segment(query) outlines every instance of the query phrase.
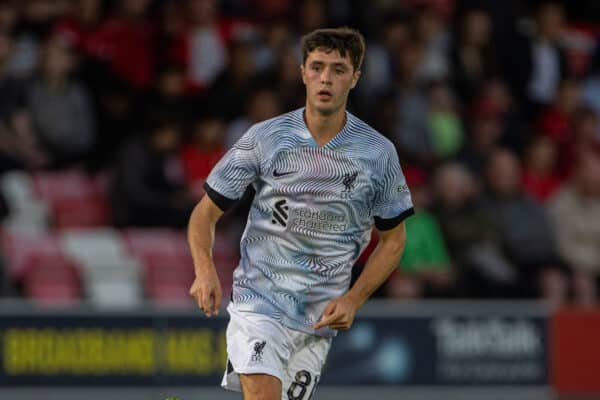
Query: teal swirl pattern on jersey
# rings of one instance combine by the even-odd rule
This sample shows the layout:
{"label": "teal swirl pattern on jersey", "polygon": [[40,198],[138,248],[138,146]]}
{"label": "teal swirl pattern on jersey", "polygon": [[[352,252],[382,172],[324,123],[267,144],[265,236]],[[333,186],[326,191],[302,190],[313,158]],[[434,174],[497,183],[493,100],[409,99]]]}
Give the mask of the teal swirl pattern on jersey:
{"label": "teal swirl pattern on jersey", "polygon": [[393,228],[412,212],[412,201],[392,143],[348,111],[345,127],[329,142],[323,146],[317,145],[307,128],[303,116],[303,108],[252,126],[215,166],[206,182],[207,193],[222,208],[241,197],[247,187],[252,184],[256,192],[240,246],[241,260],[235,271],[232,296],[238,309],[269,315],[290,328],[321,336],[332,336],[336,333],[327,327],[316,331],[311,327],[321,316],[327,302],[345,293],[349,286],[352,266],[368,243],[373,225],[383,230]]}

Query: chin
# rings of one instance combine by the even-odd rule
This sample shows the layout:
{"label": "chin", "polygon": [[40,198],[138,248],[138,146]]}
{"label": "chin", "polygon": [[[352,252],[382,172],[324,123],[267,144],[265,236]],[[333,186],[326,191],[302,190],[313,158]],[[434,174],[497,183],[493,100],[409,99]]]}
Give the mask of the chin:
{"label": "chin", "polygon": [[334,114],[337,110],[337,108],[332,104],[330,105],[315,105],[315,110],[321,114],[327,116]]}

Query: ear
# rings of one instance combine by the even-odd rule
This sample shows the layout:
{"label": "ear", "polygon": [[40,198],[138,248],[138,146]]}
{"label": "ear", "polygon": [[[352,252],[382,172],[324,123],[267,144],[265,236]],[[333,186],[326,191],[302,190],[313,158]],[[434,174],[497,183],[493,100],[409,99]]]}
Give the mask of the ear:
{"label": "ear", "polygon": [[305,72],[305,69],[304,64],[301,64],[300,67],[301,71],[301,75],[302,81],[306,86]]}
{"label": "ear", "polygon": [[358,70],[354,72],[352,80],[351,89],[352,89],[355,87],[359,80],[361,75],[361,70]]}

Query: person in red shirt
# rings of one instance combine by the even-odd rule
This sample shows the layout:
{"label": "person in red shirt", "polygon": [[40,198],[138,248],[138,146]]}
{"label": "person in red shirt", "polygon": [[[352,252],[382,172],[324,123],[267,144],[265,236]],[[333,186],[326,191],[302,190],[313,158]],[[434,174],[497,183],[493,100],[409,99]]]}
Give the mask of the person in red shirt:
{"label": "person in red shirt", "polygon": [[74,3],[76,3],[71,13],[57,22],[53,28],[53,32],[68,41],[79,51],[88,54],[90,47],[90,40],[100,23],[102,15],[102,4],[101,0],[82,0]]}
{"label": "person in red shirt", "polygon": [[123,0],[119,5],[117,14],[103,22],[87,40],[88,53],[95,58],[105,62],[108,66],[110,71],[117,77],[127,82],[137,89],[148,89],[153,81],[155,62],[154,50],[155,28],[146,17],[147,10],[150,4],[150,0]]}
{"label": "person in red shirt", "polygon": [[186,84],[190,92],[196,92],[204,90],[210,87],[227,66],[229,62],[228,53],[228,47],[233,40],[240,39],[254,31],[251,24],[241,20],[221,17],[218,12],[218,2],[214,0],[188,0],[186,9],[188,19],[186,27],[174,44],[170,53],[172,60],[184,68],[186,72]]}
{"label": "person in red shirt", "polygon": [[557,167],[563,178],[567,177],[571,170],[573,161],[573,140],[574,136],[573,127],[573,122],[580,103],[580,87],[578,82],[572,79],[567,79],[560,83],[559,90],[554,103],[543,112],[538,122],[538,128],[540,133],[550,138],[556,143],[558,150],[558,163]]}
{"label": "person in red shirt", "polygon": [[180,155],[182,160],[184,176],[186,184],[199,199],[204,193],[203,185],[210,172],[214,166],[221,158],[225,152],[224,138],[225,128],[225,124],[219,117],[213,116],[208,116],[200,119],[193,122],[191,132],[191,138],[183,147]]}
{"label": "person in red shirt", "polygon": [[561,185],[561,180],[559,176],[556,172],[556,168],[558,159],[558,151],[557,144],[547,136],[539,135],[531,142],[526,151],[522,176],[523,187],[526,193],[527,193],[539,202],[543,203],[551,197]]}

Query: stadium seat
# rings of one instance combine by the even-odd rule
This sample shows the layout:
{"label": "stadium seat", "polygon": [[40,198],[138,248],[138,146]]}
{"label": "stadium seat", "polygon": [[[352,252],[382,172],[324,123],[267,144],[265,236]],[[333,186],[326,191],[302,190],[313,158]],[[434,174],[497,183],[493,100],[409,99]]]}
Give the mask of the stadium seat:
{"label": "stadium seat", "polygon": [[110,224],[111,217],[108,202],[101,198],[95,197],[87,198],[69,198],[61,199],[55,202],[52,207],[52,212],[53,226],[58,229],[84,227],[91,227],[106,226]]}
{"label": "stadium seat", "polygon": [[106,226],[110,224],[110,207],[107,194],[107,184],[104,176],[91,177],[80,171],[69,171],[65,172],[44,172],[34,174],[33,179],[35,191],[42,200],[47,203],[50,210],[53,223],[56,228],[85,227],[91,227]]}
{"label": "stadium seat", "polygon": [[169,256],[176,256],[180,250],[180,246],[177,242],[178,238],[175,232],[170,229],[156,229],[131,228],[123,230],[123,240],[128,253],[141,260],[145,260],[152,257]]}
{"label": "stadium seat", "polygon": [[22,204],[34,201],[35,196],[32,179],[26,172],[20,171],[11,171],[3,174],[0,179],[0,187],[7,200],[8,204],[11,209],[17,208]]}
{"label": "stadium seat", "polygon": [[117,230],[110,228],[78,228],[76,229],[66,229],[61,232],[61,244],[66,254],[73,258],[82,264],[98,262],[111,262],[128,259],[130,258],[125,251],[120,234]]}
{"label": "stadium seat", "polygon": [[139,262],[133,259],[111,260],[101,260],[89,261],[82,265],[82,274],[88,298],[91,303],[97,306],[122,307],[128,307],[138,305],[141,301],[142,297],[141,284],[141,270]]}
{"label": "stadium seat", "polygon": [[81,286],[78,271],[75,265],[61,255],[36,254],[28,260],[27,265],[24,270],[23,285],[23,289],[26,296],[36,302],[44,305],[71,304],[77,302],[81,296]]}
{"label": "stadium seat", "polygon": [[194,279],[193,265],[190,258],[178,256],[153,256],[145,259],[145,287],[146,295],[151,299],[159,303],[175,304],[183,304],[190,303],[189,289]]}
{"label": "stadium seat", "polygon": [[31,177],[27,173],[20,171],[11,171],[2,175],[0,179],[0,188],[6,199],[10,214],[3,223],[3,226],[13,231],[30,232],[42,232],[47,230],[48,220],[48,206],[44,202],[37,198]]}
{"label": "stadium seat", "polygon": [[41,257],[56,258],[65,258],[60,242],[57,236],[50,233],[26,232],[3,229],[1,233],[2,253],[6,261],[8,268],[8,272],[12,280],[16,282],[20,282],[24,275],[26,268],[34,262],[32,261]]}

